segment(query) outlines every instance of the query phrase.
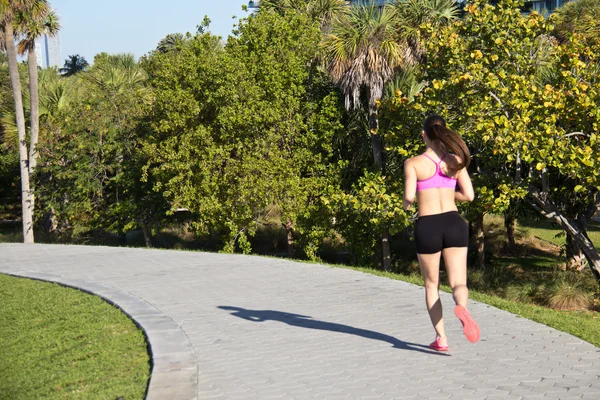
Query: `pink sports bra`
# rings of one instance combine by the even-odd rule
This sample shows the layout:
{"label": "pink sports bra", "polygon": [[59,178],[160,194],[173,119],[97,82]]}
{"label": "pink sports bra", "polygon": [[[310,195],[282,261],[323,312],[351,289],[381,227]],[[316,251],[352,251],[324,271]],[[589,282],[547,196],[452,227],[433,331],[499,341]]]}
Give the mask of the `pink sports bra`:
{"label": "pink sports bra", "polygon": [[428,179],[422,180],[417,180],[417,191],[435,188],[456,188],[457,180],[454,178],[449,177],[442,172],[439,166],[445,157],[446,153],[438,163],[426,154],[422,154],[436,164],[436,171],[434,175]]}

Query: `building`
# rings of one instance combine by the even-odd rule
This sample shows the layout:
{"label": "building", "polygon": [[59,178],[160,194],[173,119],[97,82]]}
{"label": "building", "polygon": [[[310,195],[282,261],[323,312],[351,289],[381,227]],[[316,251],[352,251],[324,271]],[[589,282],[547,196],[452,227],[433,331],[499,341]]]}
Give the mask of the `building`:
{"label": "building", "polygon": [[[372,3],[381,7],[386,3],[391,2],[388,0],[373,0]],[[365,3],[369,3],[369,0],[351,0],[350,2],[353,4]]]}
{"label": "building", "polygon": [[63,61],[61,53],[60,39],[59,35],[51,37],[44,35],[36,40],[35,47],[36,55],[38,66],[42,68],[55,67],[63,67]]}
{"label": "building", "polygon": [[552,13],[555,9],[560,7],[571,0],[532,0],[528,1],[526,0],[525,5],[526,9],[532,11],[536,11],[541,14],[547,14]]}
{"label": "building", "polygon": [[[372,3],[381,7],[387,3],[392,2],[389,0],[372,0]],[[371,1],[367,0],[351,0],[349,1],[353,4],[365,3],[369,3]]]}

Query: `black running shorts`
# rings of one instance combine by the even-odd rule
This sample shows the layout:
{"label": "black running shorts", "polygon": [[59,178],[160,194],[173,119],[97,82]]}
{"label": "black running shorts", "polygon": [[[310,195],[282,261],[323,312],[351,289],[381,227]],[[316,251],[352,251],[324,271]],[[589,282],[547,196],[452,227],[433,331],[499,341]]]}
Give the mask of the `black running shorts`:
{"label": "black running shorts", "polygon": [[468,247],[469,231],[466,221],[461,217],[457,211],[443,213],[419,217],[416,223],[415,232],[416,245],[418,254],[433,254],[441,251],[442,249],[456,247]]}

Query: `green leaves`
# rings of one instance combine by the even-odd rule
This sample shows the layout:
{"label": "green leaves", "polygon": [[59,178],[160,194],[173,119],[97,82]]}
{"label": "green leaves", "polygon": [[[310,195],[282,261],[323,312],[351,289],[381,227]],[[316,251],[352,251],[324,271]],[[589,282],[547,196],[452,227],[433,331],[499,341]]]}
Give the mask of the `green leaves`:
{"label": "green leaves", "polygon": [[408,215],[402,206],[402,195],[400,187],[402,182],[387,178],[377,173],[366,172],[349,192],[333,191],[321,199],[336,217],[335,229],[345,237],[355,262],[359,264],[369,265],[373,262],[375,240],[385,229],[389,229],[389,233],[393,235],[403,230],[411,224],[412,211]]}
{"label": "green leaves", "polygon": [[240,23],[238,36],[230,38],[225,46],[218,45],[218,39],[208,33],[189,38],[177,52],[155,53],[144,61],[156,99],[152,123],[155,134],[149,137],[146,146],[150,159],[146,170],[156,181],[156,190],[161,191],[174,209],[182,206],[193,213],[195,231],[200,234],[212,233],[221,236],[223,251],[251,252],[250,240],[259,224],[273,223],[268,210],[276,209],[280,224],[295,232],[311,237],[311,227],[319,217],[312,214],[321,208],[319,197],[332,183],[338,168],[327,165],[333,151],[332,138],[342,126],[339,120],[341,116],[336,94],[312,64],[320,37],[320,29],[305,16],[291,13],[283,15],[264,9]]}
{"label": "green leaves", "polygon": [[476,0],[468,5],[465,19],[445,29],[430,31],[431,38],[427,43],[428,58],[421,79],[430,83],[413,102],[402,102],[401,95],[382,104],[383,119],[390,119],[389,147],[402,156],[409,157],[418,151],[418,123],[428,111],[442,113],[467,142],[474,156],[472,175],[479,190],[473,207],[496,212],[504,211],[515,200],[522,199],[532,187],[546,188],[561,211],[573,217],[588,205],[592,197],[572,195],[586,192],[583,188],[600,186],[600,149],[597,138],[600,103],[600,83],[598,77],[600,46],[598,42],[584,41],[576,35],[571,35],[568,41],[559,44],[550,35],[553,27],[538,13],[521,14],[518,1],[504,0],[493,6],[484,1]]}
{"label": "green leaves", "polygon": [[91,69],[69,78],[49,74],[41,81],[40,96],[43,111],[42,128],[39,146],[40,162],[37,176],[38,184],[35,190],[42,206],[56,215],[56,222],[65,236],[85,236],[91,230],[103,230],[121,233],[136,227],[164,213],[165,203],[158,197],[154,196],[148,183],[141,181],[142,166],[145,161],[139,142],[147,127],[144,122],[153,100],[152,94],[145,85],[146,75],[132,56],[124,55],[100,55]]}

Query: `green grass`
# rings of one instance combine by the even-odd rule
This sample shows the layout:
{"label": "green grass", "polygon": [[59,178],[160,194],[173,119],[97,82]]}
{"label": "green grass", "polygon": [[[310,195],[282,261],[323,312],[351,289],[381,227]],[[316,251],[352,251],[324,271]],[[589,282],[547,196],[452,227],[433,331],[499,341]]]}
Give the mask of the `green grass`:
{"label": "green grass", "polygon": [[[525,221],[523,220],[518,222],[518,229],[525,234],[531,235],[543,240],[559,246],[565,245],[566,241],[564,231],[557,225],[549,221]],[[596,249],[600,252],[600,223],[595,221],[591,221],[588,226],[588,234]]]}
{"label": "green grass", "polygon": [[[509,300],[496,296],[484,293],[478,291],[470,290],[470,298],[517,315],[546,325],[560,331],[568,333],[592,344],[597,347],[600,347],[600,331],[597,327],[600,326],[600,313],[589,311],[566,311],[556,310],[534,305]],[[423,280],[421,276],[416,274],[403,274],[391,273],[368,268],[354,267],[327,264],[331,267],[343,268],[350,269],[374,275],[407,282],[416,285],[423,286]],[[443,284],[439,289],[450,294],[451,290],[450,287]],[[486,327],[481,327],[484,332]],[[425,310],[425,305],[423,302],[423,307]]]}
{"label": "green grass", "polygon": [[126,400],[143,399],[150,373],[150,362],[144,335],[125,314],[96,296],[55,284],[8,276],[0,274],[0,398],[13,400],[26,399],[114,399],[121,397]]}
{"label": "green grass", "polygon": [[22,229],[20,220],[19,222],[0,223],[0,243],[17,243],[23,241]]}

